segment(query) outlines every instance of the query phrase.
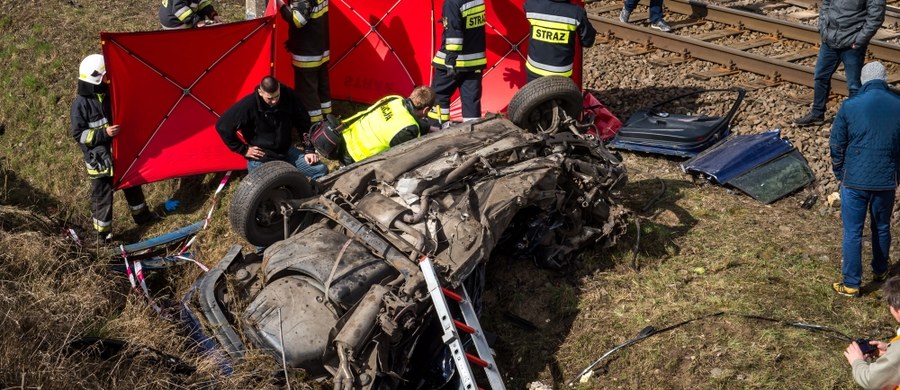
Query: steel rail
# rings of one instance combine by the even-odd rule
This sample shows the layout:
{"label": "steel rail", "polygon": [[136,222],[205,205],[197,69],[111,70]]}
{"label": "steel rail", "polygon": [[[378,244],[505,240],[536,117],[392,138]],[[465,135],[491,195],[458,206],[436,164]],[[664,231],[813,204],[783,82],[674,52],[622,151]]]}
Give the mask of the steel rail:
{"label": "steel rail", "polygon": [[[691,57],[708,61],[781,80],[806,86],[813,87],[813,81],[814,69],[782,60],[774,59],[751,53],[713,44],[699,39],[677,35],[672,33],[665,33],[636,25],[605,18],[589,13],[588,17],[595,28],[599,33],[608,33],[616,37],[635,42],[649,44],[657,48],[678,53],[687,52]],[[836,72],[832,78],[832,92],[847,96],[847,86],[845,77],[840,72]]]}
{"label": "steel rail", "polygon": [[[669,0],[664,3],[666,8],[674,12],[695,17],[701,17],[707,20],[736,26],[740,25],[750,30],[768,34],[779,34],[786,38],[817,45],[822,41],[817,28],[803,24],[775,18],[753,13],[715,5],[707,4],[693,0]],[[872,40],[867,48],[876,58],[893,62],[900,61],[900,45],[877,40]],[[649,5],[649,0],[641,0],[642,4]]]}

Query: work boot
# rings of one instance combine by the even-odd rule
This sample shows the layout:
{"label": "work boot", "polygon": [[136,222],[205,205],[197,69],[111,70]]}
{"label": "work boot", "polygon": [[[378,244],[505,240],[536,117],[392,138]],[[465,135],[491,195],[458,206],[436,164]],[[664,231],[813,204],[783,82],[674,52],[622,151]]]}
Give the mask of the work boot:
{"label": "work boot", "polygon": [[651,24],[651,27],[655,29],[659,30],[663,32],[671,32],[672,30],[671,26],[670,26],[663,20],[661,19]]}
{"label": "work boot", "polygon": [[629,23],[630,15],[632,11],[626,10],[628,9],[623,8],[619,16],[619,20],[623,23]]}
{"label": "work boot", "polygon": [[824,118],[824,114],[819,114],[817,115],[811,112],[806,115],[800,118],[794,119],[794,124],[800,126],[806,126],[821,125],[825,123]]}
{"label": "work boot", "polygon": [[845,286],[844,284],[839,282],[840,283],[833,283],[832,287],[834,291],[841,295],[852,297],[860,297],[860,292],[859,288],[854,288]]}
{"label": "work boot", "polygon": [[890,275],[889,276],[889,271],[884,271],[886,272],[879,273],[875,273],[873,277],[873,282],[880,283],[882,283],[886,281]]}
{"label": "work boot", "polygon": [[95,241],[97,245],[104,246],[111,245],[113,242],[113,234],[110,232],[96,232],[96,241]]}
{"label": "work boot", "polygon": [[145,209],[145,211],[135,216],[134,217],[135,223],[140,226],[146,226],[152,224],[161,220],[161,219],[156,213],[149,210],[150,209]]}

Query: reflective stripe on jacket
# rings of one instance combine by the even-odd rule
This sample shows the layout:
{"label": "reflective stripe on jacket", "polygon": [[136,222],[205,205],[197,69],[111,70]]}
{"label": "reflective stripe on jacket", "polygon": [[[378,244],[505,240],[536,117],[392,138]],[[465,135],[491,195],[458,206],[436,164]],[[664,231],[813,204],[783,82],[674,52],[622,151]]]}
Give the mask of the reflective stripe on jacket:
{"label": "reflective stripe on jacket", "polygon": [[214,18],[217,14],[210,0],[162,0],[159,10],[159,17],[161,25],[167,29],[191,28],[205,18]]}
{"label": "reflective stripe on jacket", "polygon": [[482,69],[486,67],[485,43],[485,27],[486,21],[484,0],[448,0],[443,3],[442,16],[443,31],[441,49],[435,54],[432,63],[435,67],[444,69],[448,66],[452,66],[459,70],[471,70]]}
{"label": "reflective stripe on jacket", "polygon": [[345,123],[351,123],[342,134],[348,154],[357,162],[382,152],[390,148],[391,142],[395,135],[408,126],[418,126],[418,121],[407,109],[401,96],[392,95],[381,99],[368,109],[347,119]]}
{"label": "reflective stripe on jacket", "polygon": [[308,18],[286,5],[281,7],[279,11],[282,17],[289,22],[290,26],[287,46],[292,55],[292,65],[297,68],[306,69],[315,69],[330,61],[329,41],[328,10],[329,4],[328,0],[309,0],[310,8]]}
{"label": "reflective stripe on jacket", "polygon": [[[91,178],[113,176],[110,148],[112,139],[105,131],[111,122],[111,108],[110,101],[105,94],[80,93],[73,102],[70,115],[71,122],[70,135],[79,145],[82,152],[86,170]],[[87,91],[92,87],[86,82],[79,80],[79,91]]]}
{"label": "reflective stripe on jacket", "polygon": [[576,35],[582,46],[589,47],[594,43],[596,32],[588,20],[584,8],[569,3],[565,0],[556,1],[548,0],[527,0],[524,5],[524,9],[531,28],[526,65],[527,69],[533,73],[542,76],[557,75],[569,77],[572,73],[575,51]]}

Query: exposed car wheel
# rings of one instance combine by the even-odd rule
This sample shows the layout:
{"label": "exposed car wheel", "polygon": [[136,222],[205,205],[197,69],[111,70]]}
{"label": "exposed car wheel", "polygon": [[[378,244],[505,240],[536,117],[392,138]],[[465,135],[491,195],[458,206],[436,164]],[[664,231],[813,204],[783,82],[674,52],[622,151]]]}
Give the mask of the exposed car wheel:
{"label": "exposed car wheel", "polygon": [[559,76],[549,76],[536,79],[523,86],[512,98],[508,106],[508,117],[515,125],[530,131],[548,130],[553,120],[553,107],[554,103],[572,118],[580,118],[583,105],[583,98],[582,93],[578,87],[570,78]]}
{"label": "exposed car wheel", "polygon": [[[229,218],[233,229],[250,243],[259,246],[267,246],[284,238],[284,222],[279,205],[281,201],[292,199],[301,199],[314,195],[313,188],[307,177],[300,172],[291,164],[281,161],[272,161],[264,164],[249,174],[240,184],[230,205]],[[302,222],[302,213],[294,213],[290,218],[288,227],[290,232]]]}

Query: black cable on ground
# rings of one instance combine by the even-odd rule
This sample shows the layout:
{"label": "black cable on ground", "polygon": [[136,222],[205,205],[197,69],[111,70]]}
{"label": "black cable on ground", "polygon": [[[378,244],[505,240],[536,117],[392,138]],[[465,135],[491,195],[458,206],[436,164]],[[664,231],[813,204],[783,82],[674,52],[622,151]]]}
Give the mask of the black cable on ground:
{"label": "black cable on ground", "polygon": [[668,331],[692,322],[711,317],[730,316],[773,322],[788,326],[825,333],[827,336],[844,341],[853,341],[854,339],[839,331],[829,327],[825,326],[800,322],[791,322],[762,316],[738,313],[727,313],[723,311],[719,311],[677,323],[660,329],[657,329],[652,326],[648,326],[641,330],[638,336],[614,347],[606,352],[566,384],[572,386],[580,378],[592,370],[605,358],[615,352],[621,349],[634,344],[651,336]]}

